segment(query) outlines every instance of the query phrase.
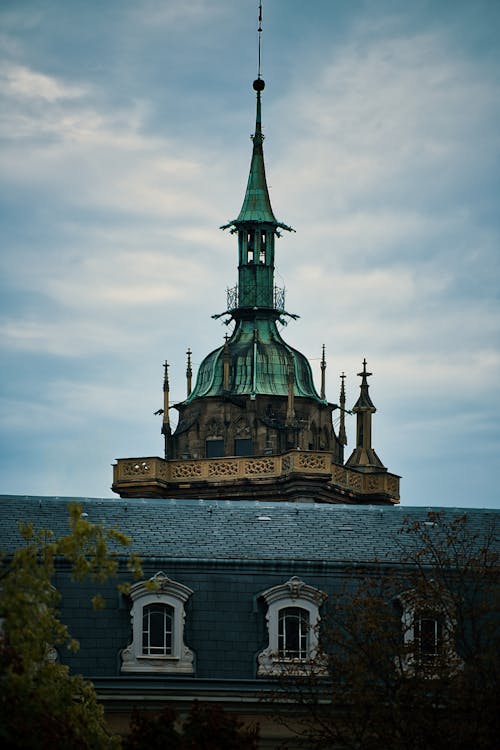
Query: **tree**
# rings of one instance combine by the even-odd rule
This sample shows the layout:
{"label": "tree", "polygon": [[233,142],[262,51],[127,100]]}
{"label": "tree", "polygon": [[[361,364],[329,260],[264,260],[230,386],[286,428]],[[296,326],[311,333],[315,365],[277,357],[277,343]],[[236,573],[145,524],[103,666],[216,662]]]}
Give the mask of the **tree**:
{"label": "tree", "polygon": [[123,745],[124,750],[195,750],[257,750],[258,731],[256,727],[247,727],[238,719],[226,713],[217,705],[201,705],[195,700],[187,717],[182,722],[177,711],[170,707],[155,715],[136,712],[132,715],[131,730]]}
{"label": "tree", "polygon": [[[73,580],[102,582],[117,573],[119,549],[130,544],[130,539],[119,532],[87,521],[79,504],[69,505],[69,534],[56,539],[52,531],[44,529],[36,531],[31,524],[19,525],[24,544],[11,555],[0,557],[0,747],[5,748],[57,748],[90,748],[94,749],[120,747],[119,738],[111,736],[106,728],[102,707],[98,704],[93,686],[80,675],[71,675],[67,667],[57,661],[57,649],[78,650],[78,645],[59,618],[57,607],[61,597],[52,584],[57,561],[64,560],[71,566]],[[140,576],[140,564],[137,556],[129,555],[127,565],[135,577]],[[102,598],[97,594],[92,602],[96,608],[102,607]]]}
{"label": "tree", "polygon": [[438,513],[429,513],[426,522],[405,522],[400,534],[401,564],[396,568],[380,564],[352,574],[339,594],[332,597],[322,623],[320,642],[321,651],[305,677],[294,678],[292,671],[283,681],[276,699],[283,700],[283,692],[292,699],[297,710],[293,721],[284,721],[312,748],[341,748],[345,750],[468,750],[492,750],[497,747],[500,726],[497,702],[500,668],[499,606],[500,602],[499,556],[495,545],[498,535],[493,525],[485,533],[475,532],[466,514],[450,521]]}

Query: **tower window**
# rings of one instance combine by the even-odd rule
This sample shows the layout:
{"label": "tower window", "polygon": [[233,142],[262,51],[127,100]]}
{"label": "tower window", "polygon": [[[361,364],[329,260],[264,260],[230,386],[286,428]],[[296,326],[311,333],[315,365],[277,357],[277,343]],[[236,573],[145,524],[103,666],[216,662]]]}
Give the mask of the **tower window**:
{"label": "tower window", "polygon": [[209,458],[221,457],[225,455],[224,446],[224,440],[221,438],[217,438],[213,439],[206,439],[206,457]]}
{"label": "tower window", "polygon": [[253,440],[250,438],[235,438],[235,456],[249,456],[253,455]]}
{"label": "tower window", "polygon": [[253,232],[248,232],[247,237],[247,263],[254,263],[255,257],[254,259],[255,243],[254,245],[255,240]]}
{"label": "tower window", "polygon": [[267,232],[263,231],[260,236],[260,245],[259,262],[263,264],[266,262],[266,233]]}

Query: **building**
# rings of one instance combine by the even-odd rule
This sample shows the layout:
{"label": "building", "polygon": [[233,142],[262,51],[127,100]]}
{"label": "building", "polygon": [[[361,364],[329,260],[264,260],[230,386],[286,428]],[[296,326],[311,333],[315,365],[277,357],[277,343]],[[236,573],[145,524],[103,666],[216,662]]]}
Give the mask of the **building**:
{"label": "building", "polygon": [[[270,203],[264,167],[261,104],[264,81],[259,77],[255,82],[257,112],[249,179],[241,211],[225,228],[238,240],[238,286],[229,292],[226,316],[235,324],[230,335],[202,361],[194,387],[188,354],[186,399],[176,406],[180,418],[174,431],[170,426],[168,366],[165,362],[163,419],[164,457],[120,458],[114,467],[113,488],[119,499],[79,499],[88,518],[128,533],[144,563],[144,580],[133,584],[129,597],[118,593],[112,581],[103,588],[107,610],[94,613],[89,601],[96,584],[74,585],[64,565],[58,571],[56,584],[63,593],[62,618],[82,646],[76,655],[59,654],[70,667],[93,681],[112,727],[125,733],[132,706],[153,710],[170,702],[184,710],[196,699],[217,703],[261,725],[261,748],[275,748],[285,735],[274,717],[277,707],[264,700],[273,693],[287,663],[293,662],[296,675],[315,657],[324,605],[355,569],[363,576],[377,575],[380,564],[396,567],[402,563],[398,535],[403,519],[424,520],[428,509],[399,507],[399,477],[387,471],[372,446],[372,418],[376,410],[369,393],[367,363],[363,360],[359,398],[352,409],[356,416],[356,444],[348,459],[344,460],[346,403],[342,379],[338,406],[325,397],[325,359],[323,355],[320,393],[316,390],[307,358],[283,340],[276,324],[287,315],[283,293],[274,283],[275,240],[291,228],[276,219]],[[0,499],[4,547],[8,553],[20,543],[16,521],[28,521],[61,534],[67,532],[67,503],[75,498],[4,497]],[[468,510],[473,527],[482,532],[493,513]],[[332,422],[333,411],[340,410],[340,428],[337,435]],[[428,617],[423,626],[437,634],[436,620]],[[411,598],[405,597],[404,618],[411,615]],[[445,518],[456,518],[461,511],[445,510]]]}

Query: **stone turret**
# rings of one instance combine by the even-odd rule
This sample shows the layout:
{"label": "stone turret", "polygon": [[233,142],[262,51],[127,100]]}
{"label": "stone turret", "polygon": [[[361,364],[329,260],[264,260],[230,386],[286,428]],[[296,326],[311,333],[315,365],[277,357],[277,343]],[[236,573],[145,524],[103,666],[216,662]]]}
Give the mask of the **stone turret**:
{"label": "stone turret", "polygon": [[[333,406],[316,390],[310,365],[305,356],[284,341],[276,324],[288,314],[284,308],[284,293],[275,287],[274,278],[275,258],[275,240],[280,237],[280,230],[293,231],[290,227],[276,219],[270,200],[264,164],[261,97],[265,84],[260,77],[252,84],[256,94],[256,120],[248,182],[242,206],[237,218],[222,227],[236,236],[238,244],[238,283],[228,296],[228,308],[224,313],[234,325],[231,335],[216,349],[206,356],[199,367],[195,386],[186,400],[175,407],[179,410],[179,422],[171,442],[171,457],[188,456],[192,458],[271,454],[298,447],[302,450],[325,450],[331,452],[334,460],[341,463],[343,447],[338,440],[332,424]],[[293,402],[293,417],[290,411],[290,398]]]}
{"label": "stone turret", "polygon": [[352,410],[356,415],[357,419],[356,432],[356,447],[346,463],[346,466],[364,472],[374,473],[387,471],[372,446],[372,415],[377,411],[370,397],[367,378],[373,374],[366,370],[367,361],[363,359],[363,371],[357,374],[362,378],[360,389],[360,395]]}
{"label": "stone turret", "polygon": [[[303,354],[284,341],[277,326],[287,317],[296,318],[285,310],[284,292],[275,286],[275,242],[282,230],[295,231],[275,218],[270,200],[264,165],[261,98],[265,85],[260,75],[253,85],[256,95],[256,118],[249,175],[243,203],[237,218],[224,225],[237,239],[238,285],[228,291],[227,310],[213,318],[224,317],[233,327],[223,342],[202,360],[192,388],[191,349],[188,353],[186,399],[170,407],[168,398],[169,384],[165,364],[163,433],[165,441],[165,458],[119,459],[114,467],[113,490],[123,496],[279,500],[355,503],[399,503],[399,477],[387,472],[371,447],[371,416],[376,411],[369,397],[365,362],[360,397],[354,409],[358,422],[357,447],[344,466],[345,424],[345,393],[343,378],[339,406],[328,402],[325,393],[326,358],[323,346],[321,362],[321,392],[317,392],[309,362]],[[176,408],[180,414],[177,426],[172,435],[168,416],[168,408]],[[339,435],[335,432],[332,415],[339,408],[341,414]]]}

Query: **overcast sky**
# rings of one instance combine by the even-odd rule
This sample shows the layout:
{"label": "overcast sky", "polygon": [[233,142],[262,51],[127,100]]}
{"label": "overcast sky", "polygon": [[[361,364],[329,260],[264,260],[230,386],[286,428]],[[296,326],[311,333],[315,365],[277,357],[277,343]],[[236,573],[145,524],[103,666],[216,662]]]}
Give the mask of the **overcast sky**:
{"label": "overcast sky", "polygon": [[[0,191],[1,201],[0,348],[2,383],[0,410],[1,493],[110,497],[113,460],[118,457],[162,455],[161,420],[152,413],[162,405],[162,361],[169,359],[173,401],[185,398],[185,351],[191,347],[195,365],[223,340],[227,327],[209,316],[226,308],[226,287],[236,284],[236,239],[217,228],[239,214],[247,179],[254,119],[258,0],[2,0],[0,7]],[[345,370],[349,405],[358,398],[361,360],[368,359],[372,399],[378,410],[374,418],[373,445],[389,470],[400,475],[403,505],[499,507],[500,395],[499,299],[500,266],[500,3],[496,0],[265,0],[262,70],[266,82],[263,107],[267,175],[275,216],[297,230],[277,242],[277,282],[287,288],[286,309],[302,316],[283,331],[283,337],[309,357],[318,385],[321,345],[327,346],[327,398],[338,401],[339,374]],[[349,456],[355,437],[353,416],[348,420]]]}

